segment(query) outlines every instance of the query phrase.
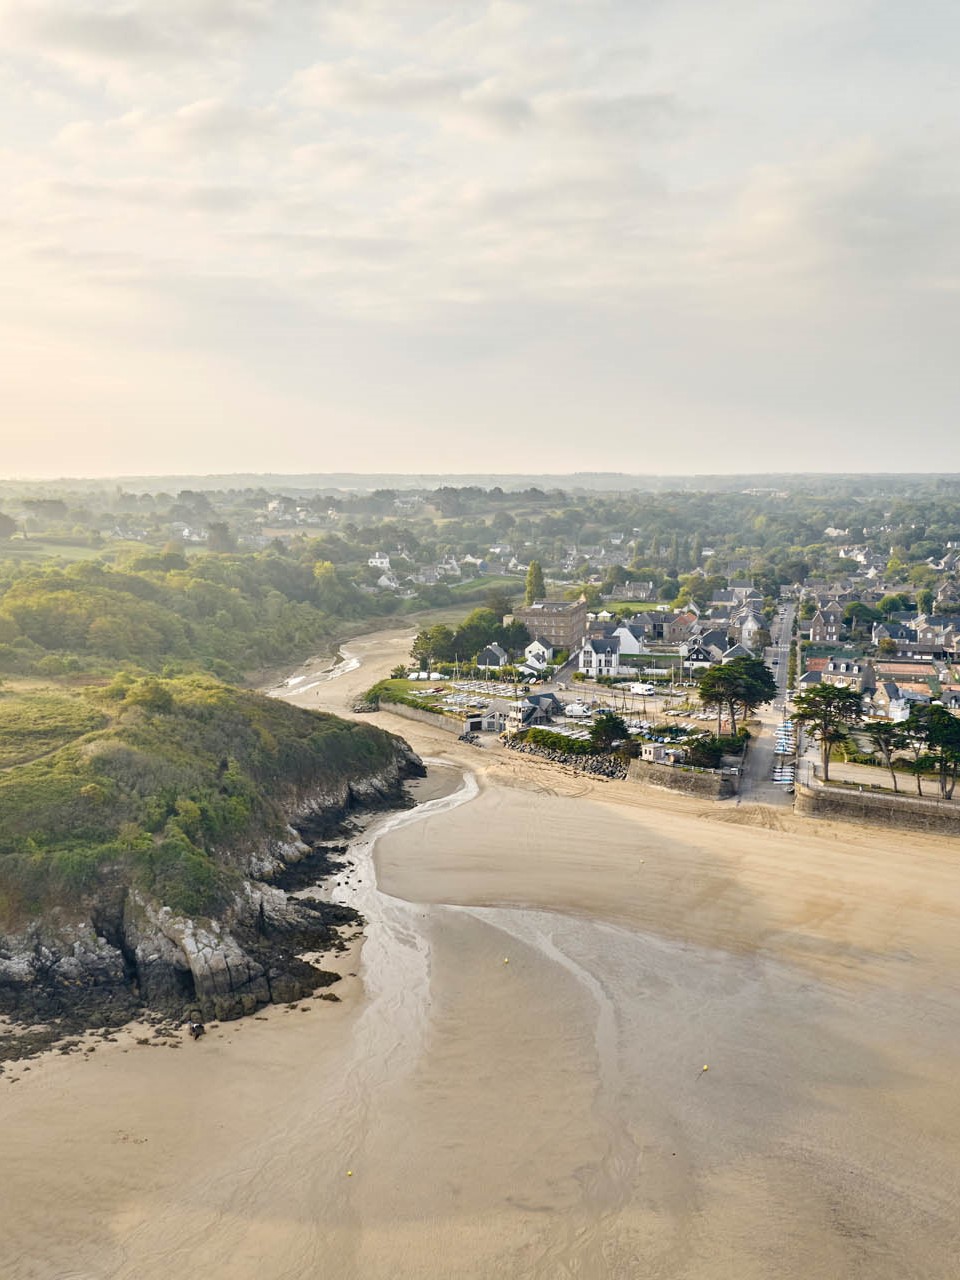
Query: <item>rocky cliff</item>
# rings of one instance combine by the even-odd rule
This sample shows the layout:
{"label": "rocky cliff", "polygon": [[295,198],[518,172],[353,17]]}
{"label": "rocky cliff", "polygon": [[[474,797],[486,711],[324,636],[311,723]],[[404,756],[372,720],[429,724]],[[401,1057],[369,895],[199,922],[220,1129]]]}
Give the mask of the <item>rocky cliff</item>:
{"label": "rocky cliff", "polygon": [[[216,913],[200,917],[179,913],[132,880],[122,865],[105,869],[95,889],[74,905],[56,905],[19,929],[0,936],[0,1012],[21,1025],[45,1024],[53,1037],[85,1027],[117,1025],[151,1009],[175,1018],[228,1019],[246,1014],[267,1003],[292,1001],[336,979],[301,956],[338,946],[338,928],[360,922],[353,910],[286,890],[316,882],[333,867],[323,842],[342,832],[354,814],[407,804],[403,781],[424,774],[422,762],[401,739],[382,734],[389,742],[389,759],[370,772],[358,772],[355,764],[340,775],[325,769],[322,784],[291,788],[282,807],[289,826],[283,834],[248,840],[217,853],[236,875],[230,897]],[[16,1038],[8,1035],[0,1045],[11,1056],[17,1056]]]}

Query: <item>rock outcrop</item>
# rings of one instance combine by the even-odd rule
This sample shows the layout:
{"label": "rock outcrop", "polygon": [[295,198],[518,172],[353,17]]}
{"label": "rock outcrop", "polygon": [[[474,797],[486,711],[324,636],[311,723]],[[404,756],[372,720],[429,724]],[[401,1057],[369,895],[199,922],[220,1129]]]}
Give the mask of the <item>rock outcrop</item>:
{"label": "rock outcrop", "polygon": [[351,777],[295,796],[290,806],[288,838],[268,839],[244,849],[224,851],[224,858],[243,872],[241,888],[216,918],[194,919],[179,915],[117,876],[73,914],[61,908],[29,924],[22,932],[0,938],[0,1012],[22,1024],[52,1024],[58,1035],[92,1026],[116,1026],[149,1009],[177,1018],[226,1019],[245,1015],[268,1003],[293,1001],[337,978],[301,958],[303,953],[328,950],[339,945],[338,928],[360,922],[354,910],[309,897],[290,895],[281,884],[301,865],[296,887],[316,881],[332,868],[321,843],[341,831],[352,814],[406,805],[405,779],[425,773],[421,760],[398,738],[392,763],[375,774]]}

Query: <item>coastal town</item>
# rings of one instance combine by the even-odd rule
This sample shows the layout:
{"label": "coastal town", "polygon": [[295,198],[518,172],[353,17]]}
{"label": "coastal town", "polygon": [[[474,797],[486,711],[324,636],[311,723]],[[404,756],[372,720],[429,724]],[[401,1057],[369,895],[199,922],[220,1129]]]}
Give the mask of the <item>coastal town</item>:
{"label": "coastal town", "polygon": [[[344,1275],[356,1275],[353,1236],[340,1249],[337,1223],[366,1195],[370,1223],[387,1204],[397,1220],[459,1222],[462,1160],[483,1168],[498,1240],[514,1229],[518,1258],[547,1219],[557,1239],[583,1184],[616,1167],[626,1198],[613,1217],[627,1256],[654,1169],[680,1196],[683,1239],[716,1169],[724,1187],[710,1198],[727,1215],[730,1150],[744,1150],[763,1172],[736,1181],[744,1222],[767,1223],[771,1203],[748,1189],[779,1177],[792,1223],[802,1185],[814,1236],[841,1186],[850,1219],[887,1233],[899,1280],[919,1213],[932,1275],[949,1274],[955,1231],[952,1198],[930,1217],[957,1139],[942,1100],[952,1094],[957,955],[958,522],[952,482],[818,478],[570,492],[536,484],[278,494],[277,488],[0,486],[0,806],[0,1003],[0,1108],[18,1178],[4,1224],[17,1255],[45,1222],[44,1187],[68,1205],[62,1258],[95,1274],[104,1255],[100,1202],[111,1185],[128,1214],[133,1158],[162,1189],[146,1197],[158,1225],[118,1230],[122,1249],[174,1265],[169,1225],[197,1204],[201,1261],[214,1274],[234,1235],[221,1210],[241,1206],[256,1240],[300,1202],[305,1223],[280,1232],[299,1258],[320,1241]],[[907,1140],[878,1226],[875,1171],[888,1169],[890,1114]],[[846,1232],[826,1231],[824,1274],[851,1275]],[[90,1152],[98,1174],[78,1181],[63,1146]],[[550,1212],[516,1207],[517,1186]]]}
{"label": "coastal town", "polygon": [[[685,580],[688,598],[681,608],[605,599],[535,597],[498,620],[482,609],[471,615],[477,647],[481,643],[485,612],[488,641],[470,652],[468,626],[457,632],[441,627],[418,634],[411,657],[416,665],[375,691],[372,703],[402,714],[427,714],[473,742],[494,734],[513,749],[538,752],[556,762],[617,776],[634,775],[667,787],[711,791],[716,796],[780,803],[802,791],[804,812],[843,811],[844,801],[859,818],[882,792],[896,797],[894,808],[876,806],[876,819],[916,825],[958,821],[942,804],[952,800],[960,751],[960,615],[955,576],[960,557],[952,546],[930,569],[939,577],[913,597],[880,574],[876,556],[842,543],[837,552],[855,568],[846,578],[783,583],[775,603],[764,598],[742,564],[728,565],[729,578],[695,569]],[[733,673],[746,663],[762,664],[771,679],[765,696],[744,704],[743,741],[732,737],[736,707],[715,694],[724,684],[709,672]],[[615,716],[622,764],[611,772],[608,756],[615,741],[597,733]],[[826,726],[812,713],[827,702],[846,708]],[[542,568],[526,566],[527,587],[543,586]],[[910,798],[914,791],[938,809],[926,817]]]}

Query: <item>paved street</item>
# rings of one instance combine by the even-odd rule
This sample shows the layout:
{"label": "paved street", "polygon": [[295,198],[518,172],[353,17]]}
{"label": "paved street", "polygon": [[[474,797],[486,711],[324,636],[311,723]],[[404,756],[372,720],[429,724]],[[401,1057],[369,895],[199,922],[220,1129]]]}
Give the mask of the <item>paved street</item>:
{"label": "paved street", "polygon": [[772,804],[786,807],[793,803],[793,796],[785,787],[775,785],[772,778],[775,760],[775,738],[787,704],[787,676],[794,610],[793,603],[787,603],[782,616],[775,618],[771,628],[771,646],[764,651],[764,659],[775,675],[778,687],[778,694],[774,702],[760,709],[758,714],[761,724],[760,733],[752,738],[741,783],[739,802]]}

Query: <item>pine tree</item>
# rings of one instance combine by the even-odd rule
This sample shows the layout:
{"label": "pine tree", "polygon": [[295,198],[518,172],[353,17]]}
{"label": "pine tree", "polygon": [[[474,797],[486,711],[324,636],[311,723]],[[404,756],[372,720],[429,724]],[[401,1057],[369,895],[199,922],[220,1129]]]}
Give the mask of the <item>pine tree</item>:
{"label": "pine tree", "polygon": [[538,599],[542,599],[545,595],[545,585],[542,567],[539,561],[533,559],[529,565],[526,577],[525,590],[525,602],[528,606]]}

